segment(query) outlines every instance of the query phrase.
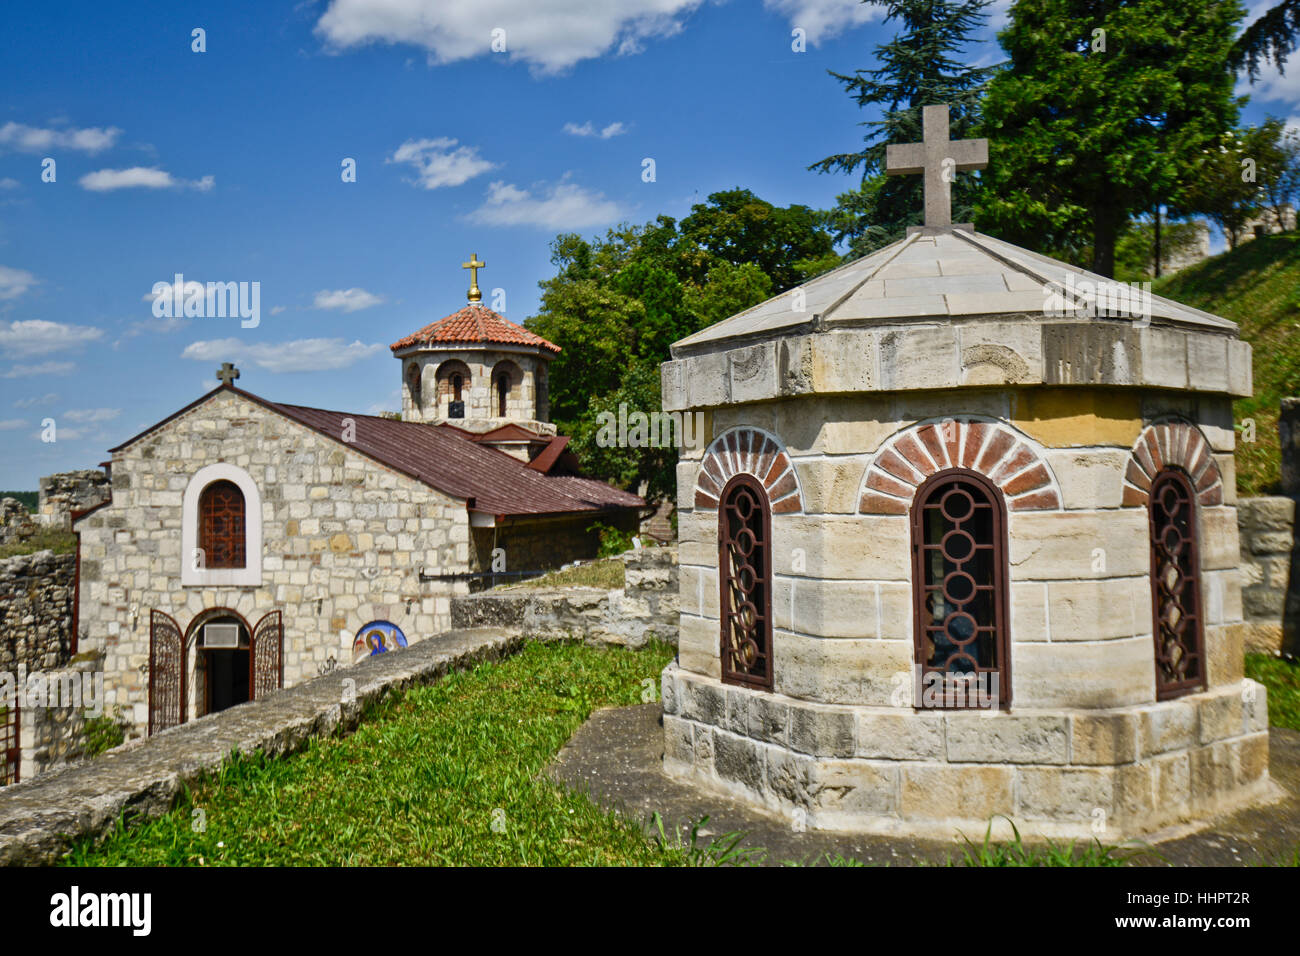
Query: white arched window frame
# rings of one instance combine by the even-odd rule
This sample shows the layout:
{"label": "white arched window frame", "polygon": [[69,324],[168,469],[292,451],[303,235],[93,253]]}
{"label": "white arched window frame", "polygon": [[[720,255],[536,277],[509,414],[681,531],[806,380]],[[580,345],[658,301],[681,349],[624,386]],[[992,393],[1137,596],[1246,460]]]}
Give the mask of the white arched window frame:
{"label": "white arched window frame", "polygon": [[[251,476],[241,468],[224,462],[203,467],[191,479],[183,496],[181,568],[181,585],[186,586],[260,586],[262,582],[262,509],[259,491]],[[200,498],[204,489],[213,483],[222,480],[233,482],[242,492],[245,502],[245,568],[204,569],[197,561]]]}

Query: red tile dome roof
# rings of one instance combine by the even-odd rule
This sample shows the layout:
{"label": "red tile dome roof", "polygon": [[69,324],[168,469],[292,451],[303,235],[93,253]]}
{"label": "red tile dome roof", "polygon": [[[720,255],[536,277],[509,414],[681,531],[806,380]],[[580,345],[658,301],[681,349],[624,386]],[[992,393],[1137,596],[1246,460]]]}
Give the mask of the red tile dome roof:
{"label": "red tile dome roof", "polygon": [[560,347],[538,336],[481,304],[471,303],[458,311],[423,328],[393,343],[390,347],[393,352],[417,346],[435,346],[439,344],[502,344],[532,346],[558,353]]}

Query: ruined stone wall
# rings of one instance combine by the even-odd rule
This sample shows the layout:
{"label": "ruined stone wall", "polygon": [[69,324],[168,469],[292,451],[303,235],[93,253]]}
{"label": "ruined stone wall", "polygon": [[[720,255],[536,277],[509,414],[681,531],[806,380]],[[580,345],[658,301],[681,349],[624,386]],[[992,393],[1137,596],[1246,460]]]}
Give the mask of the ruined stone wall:
{"label": "ruined stone wall", "polygon": [[[20,739],[22,751],[20,780],[28,780],[41,773],[78,762],[86,757],[87,722],[101,716],[111,720],[113,716],[98,693],[104,689],[103,656],[96,653],[70,663],[67,667],[44,673],[47,696],[52,686],[61,688],[57,699],[48,696],[46,704],[33,706],[29,699],[21,705],[21,728]],[[69,698],[67,688],[77,688]]]}
{"label": "ruined stone wall", "polygon": [[475,570],[488,571],[493,569],[492,553],[495,548],[504,549],[505,571],[553,570],[575,560],[588,560],[596,557],[600,547],[599,534],[589,530],[597,522],[632,534],[638,529],[635,510],[609,515],[586,514],[574,517],[510,520],[492,528],[472,528]]}
{"label": "ruined stone wall", "polygon": [[53,670],[66,664],[70,657],[72,642],[72,617],[76,555],[57,555],[47,550],[0,560],[0,671],[15,672],[20,664],[34,670]]}
{"label": "ruined stone wall", "polygon": [[47,476],[40,479],[38,513],[43,524],[69,530],[72,512],[88,509],[106,500],[111,492],[109,477],[101,470],[81,470]]}
{"label": "ruined stone wall", "polygon": [[[153,608],[171,615],[185,632],[203,609],[232,608],[252,626],[270,610],[283,612],[285,686],[316,676],[334,660],[351,660],[351,641],[360,627],[377,619],[395,623],[412,642],[441,633],[450,627],[450,596],[465,585],[420,580],[421,569],[466,571],[470,560],[470,536],[464,504],[236,394],[224,391],[114,454],[112,503],[77,522],[82,544],[81,647],[105,651],[111,703],[123,706],[138,733],[147,727],[149,620]],[[182,584],[182,515],[185,491],[200,468],[222,462],[242,469],[260,490],[263,544],[260,583],[236,586]],[[187,654],[190,717],[202,700],[203,684],[192,645]]]}
{"label": "ruined stone wall", "polygon": [[1282,648],[1284,611],[1291,579],[1295,543],[1293,531],[1296,502],[1287,496],[1241,498],[1237,504],[1242,576],[1242,598],[1245,622],[1245,647],[1249,652],[1275,653]]}

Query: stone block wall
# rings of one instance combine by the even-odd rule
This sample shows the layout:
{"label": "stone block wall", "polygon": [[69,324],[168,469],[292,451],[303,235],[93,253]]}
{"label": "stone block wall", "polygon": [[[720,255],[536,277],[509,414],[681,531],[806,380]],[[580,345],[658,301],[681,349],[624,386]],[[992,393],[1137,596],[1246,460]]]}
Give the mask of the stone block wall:
{"label": "stone block wall", "polygon": [[81,470],[42,477],[40,481],[38,513],[43,523],[64,529],[70,529],[71,513],[86,510],[108,499],[111,493],[110,480],[103,470]]}
{"label": "stone block wall", "polygon": [[1284,613],[1292,577],[1295,543],[1294,534],[1295,500],[1286,496],[1241,498],[1238,503],[1238,521],[1242,578],[1242,599],[1245,622],[1245,649],[1252,652],[1275,653],[1282,649]]}
{"label": "stone block wall", "polygon": [[29,539],[37,532],[38,526],[21,502],[13,498],[6,497],[0,500],[0,544],[14,543]]}
{"label": "stone block wall", "polygon": [[87,722],[99,713],[111,720],[113,715],[101,699],[96,699],[88,686],[93,687],[96,676],[103,680],[103,655],[94,654],[70,663],[67,667],[44,674],[48,685],[70,686],[69,677],[75,676],[77,686],[82,688],[79,700],[51,702],[46,706],[23,705],[21,712],[21,734],[22,760],[19,779],[27,780],[41,773],[78,762],[85,757]]}
{"label": "stone block wall", "polygon": [[[444,632],[450,625],[450,600],[465,584],[420,580],[420,570],[469,571],[474,560],[465,505],[236,394],[223,391],[114,454],[112,503],[77,522],[82,548],[80,646],[105,652],[111,704],[122,705],[139,733],[147,727],[149,621],[151,608],[169,613],[184,631],[205,608],[232,608],[252,626],[269,610],[283,611],[285,686],[314,677],[333,660],[351,660],[351,641],[359,628],[374,620],[390,620],[413,642]],[[259,487],[262,500],[263,561],[260,585],[227,587],[182,585],[182,502],[191,479],[199,469],[221,461],[242,468]],[[202,691],[192,647],[186,658],[191,696],[186,712],[194,716]],[[231,459],[230,448],[246,449]]]}
{"label": "stone block wall", "polygon": [[586,587],[544,588],[521,587],[456,598],[452,601],[452,623],[454,628],[505,627],[533,639],[544,640],[577,638],[593,644],[639,647],[651,636],[676,645],[678,633],[678,566],[675,548],[650,548],[624,553],[625,588],[610,590]]}
{"label": "stone block wall", "polygon": [[[469,369],[469,381],[465,382],[462,394],[465,421],[496,419],[498,425],[511,421],[546,421],[549,411],[546,396],[546,360],[526,353],[483,349],[456,349],[416,353],[404,359],[403,370],[414,364],[420,369],[420,391],[418,399],[404,383],[402,390],[402,419],[410,421],[446,420],[458,425],[458,420],[446,418],[450,394],[439,395],[437,370],[445,361],[454,360],[465,364]],[[511,385],[507,397],[507,415],[503,418],[498,415],[498,396],[493,372],[511,371]]]}
{"label": "stone block wall", "polygon": [[476,527],[471,529],[475,569],[485,571],[493,569],[493,550],[502,548],[506,571],[535,571],[552,570],[572,561],[593,559],[597,556],[600,544],[598,534],[587,530],[597,522],[633,534],[637,528],[636,512],[625,511],[614,514],[591,514],[554,518],[549,517],[508,519],[491,528]]}
{"label": "stone block wall", "polygon": [[72,644],[72,617],[76,561],[76,555],[56,555],[49,550],[0,560],[0,671],[16,672],[19,664],[33,670],[52,670],[62,667],[70,659]]}
{"label": "stone block wall", "polygon": [[[1225,686],[1241,679],[1242,618],[1231,407],[1227,397],[1109,389],[988,389],[916,393],[811,396],[712,409],[705,415],[711,439],[733,428],[760,428],[780,441],[797,480],[799,507],[772,517],[774,672],[776,693],[819,703],[890,706],[913,663],[910,538],[907,514],[861,513],[867,471],[890,440],[919,422],[975,416],[1012,427],[1044,464],[1059,506],[1009,512],[1008,525],[1012,699],[1014,706],[1108,708],[1155,700],[1147,510],[1125,501],[1125,475],[1134,444],[1150,423],[1177,414],[1197,424],[1221,481],[1202,502],[1202,573],[1209,685]],[[720,674],[717,511],[700,505],[695,493],[707,449],[687,449],[677,467],[681,590],[680,665],[686,671],[712,676]]]}

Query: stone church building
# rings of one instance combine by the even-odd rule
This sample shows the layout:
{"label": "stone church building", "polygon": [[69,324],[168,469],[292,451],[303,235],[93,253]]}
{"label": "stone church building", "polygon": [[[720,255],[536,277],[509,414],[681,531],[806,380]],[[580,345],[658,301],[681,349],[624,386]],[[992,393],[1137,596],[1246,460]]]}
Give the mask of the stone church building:
{"label": "stone church building", "polygon": [[402,420],[274,402],[234,386],[237,370],[223,367],[219,387],[110,451],[111,500],[73,517],[80,549],[74,630],[80,651],[103,652],[109,704],[121,706],[134,734],[151,733],[450,629],[450,598],[487,572],[539,570],[596,554],[595,521],[634,531],[643,499],[580,475],[568,442],[547,420],[546,367],[559,348],[482,305],[475,282],[465,308],[392,344],[403,384]]}
{"label": "stone church building", "polygon": [[707,440],[684,452],[678,468],[681,610],[678,659],[663,671],[665,768],[669,773],[818,827],[951,837],[957,827],[974,838],[999,814],[1038,835],[1104,839],[1151,832],[1259,799],[1270,792],[1265,688],[1244,678],[1232,401],[1251,394],[1251,352],[1233,322],[1148,294],[1129,300],[1108,280],[951,223],[943,167],[981,168],[987,141],[947,142],[947,107],[924,108],[924,144],[889,147],[889,171],[925,173],[926,222],[898,242],[675,343],[663,371],[664,409],[705,415]]}

